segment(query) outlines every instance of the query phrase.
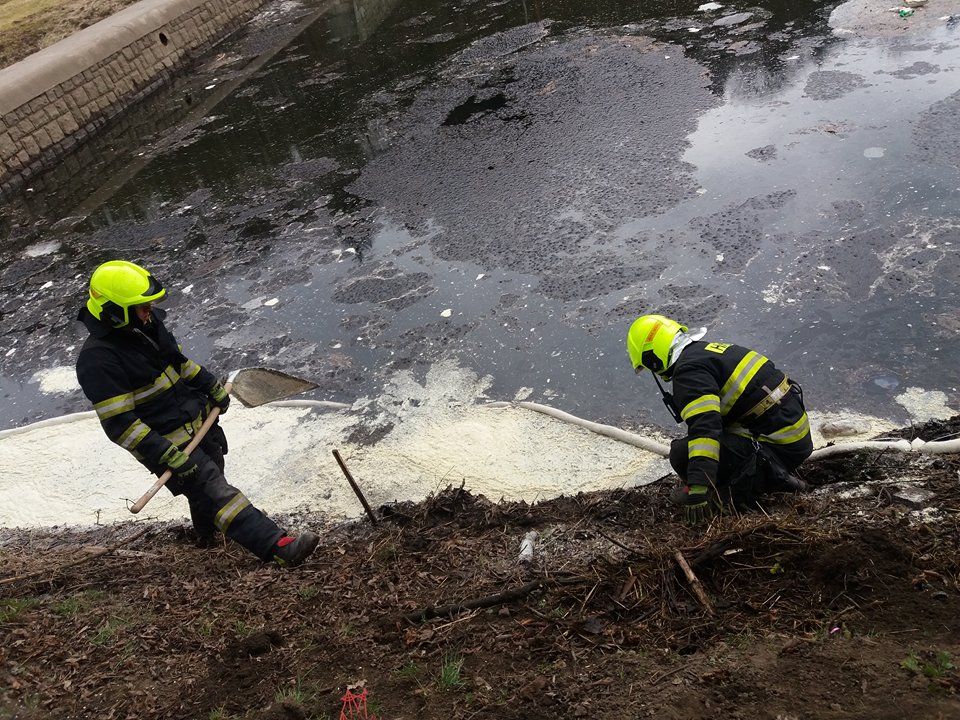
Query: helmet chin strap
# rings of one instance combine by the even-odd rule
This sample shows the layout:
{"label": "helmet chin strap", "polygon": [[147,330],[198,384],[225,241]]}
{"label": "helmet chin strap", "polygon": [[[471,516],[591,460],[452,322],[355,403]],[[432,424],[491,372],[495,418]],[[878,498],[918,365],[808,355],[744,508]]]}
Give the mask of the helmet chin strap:
{"label": "helmet chin strap", "polygon": [[654,378],[662,397],[663,402],[670,414],[678,424],[682,422],[682,417],[671,393],[667,392],[661,384],[657,373],[651,373]]}
{"label": "helmet chin strap", "polygon": [[[707,328],[703,327],[698,330],[678,333],[672,341],[669,356],[669,363],[664,372],[672,368],[682,352],[687,346],[703,337],[707,333]],[[661,384],[657,372],[652,372],[653,376],[660,392],[665,406],[678,424],[682,422],[681,414],[672,395]]]}

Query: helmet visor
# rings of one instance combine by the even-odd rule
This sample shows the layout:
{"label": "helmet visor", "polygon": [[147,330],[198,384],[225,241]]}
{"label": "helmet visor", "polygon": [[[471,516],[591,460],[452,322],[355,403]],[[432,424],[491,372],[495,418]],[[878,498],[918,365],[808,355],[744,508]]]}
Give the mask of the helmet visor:
{"label": "helmet visor", "polygon": [[160,282],[151,274],[148,279],[149,283],[147,288],[143,293],[144,303],[153,303],[161,301],[165,294],[165,290]]}

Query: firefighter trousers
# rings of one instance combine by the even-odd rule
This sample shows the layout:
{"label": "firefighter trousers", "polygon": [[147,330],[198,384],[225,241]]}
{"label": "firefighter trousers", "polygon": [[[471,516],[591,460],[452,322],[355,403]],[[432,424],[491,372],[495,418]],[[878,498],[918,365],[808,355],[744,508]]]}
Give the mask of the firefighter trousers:
{"label": "firefighter trousers", "polygon": [[219,530],[264,561],[272,560],[276,543],[285,533],[277,524],[252,504],[240,490],[228,483],[224,475],[226,440],[221,428],[215,425],[190,457],[198,464],[198,472],[192,480],[184,481],[174,476],[167,486],[174,495],[184,494],[188,500],[193,527],[202,540],[210,538]]}

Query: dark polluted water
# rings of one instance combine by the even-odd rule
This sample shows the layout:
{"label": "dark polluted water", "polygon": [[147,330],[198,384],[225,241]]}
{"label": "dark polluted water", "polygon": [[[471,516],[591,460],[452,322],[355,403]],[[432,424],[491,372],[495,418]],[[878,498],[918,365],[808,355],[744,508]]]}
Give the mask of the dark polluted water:
{"label": "dark polluted water", "polygon": [[942,392],[941,402],[959,408],[957,358],[960,225],[960,51],[957,25],[945,20],[922,33],[887,37],[830,26],[831,3],[740,4],[588,2],[380,2],[341,2],[325,12],[310,3],[273,2],[245,30],[99,146],[83,179],[28,193],[8,224],[0,265],[0,391],[3,428],[88,407],[77,389],[42,390],[38,373],[71,367],[84,334],[74,319],[88,275],[100,261],[122,256],[150,267],[170,287],[169,320],[192,356],[221,370],[264,364],[320,382],[314,397],[348,402],[377,393],[393,372],[410,369],[422,375],[441,358],[491,377],[490,398],[530,397],[591,419],[671,425],[651,383],[634,378],[623,346],[629,323],[639,314],[658,311],[766,353],[803,385],[810,407],[907,418],[901,395],[911,388]]}

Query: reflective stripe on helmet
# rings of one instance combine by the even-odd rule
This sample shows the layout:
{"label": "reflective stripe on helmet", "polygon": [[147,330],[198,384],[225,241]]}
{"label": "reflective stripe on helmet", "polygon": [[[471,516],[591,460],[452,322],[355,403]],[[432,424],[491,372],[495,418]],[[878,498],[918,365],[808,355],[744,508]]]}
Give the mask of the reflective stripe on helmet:
{"label": "reflective stripe on helmet", "polygon": [[719,397],[714,394],[707,394],[696,399],[687,404],[681,411],[681,419],[686,421],[695,416],[705,412],[719,412],[720,408]]}
{"label": "reflective stripe on helmet", "polygon": [[129,308],[159,300],[166,294],[161,284],[145,269],[133,263],[118,260],[102,263],[91,276],[87,308],[93,317],[117,328],[128,326],[130,319]]}
{"label": "reflective stripe on helmet", "polygon": [[670,366],[670,347],[675,336],[681,332],[685,332],[687,328],[668,318],[658,315],[646,315],[635,319],[628,332],[627,349],[634,369],[638,372],[645,368],[663,374]]}

